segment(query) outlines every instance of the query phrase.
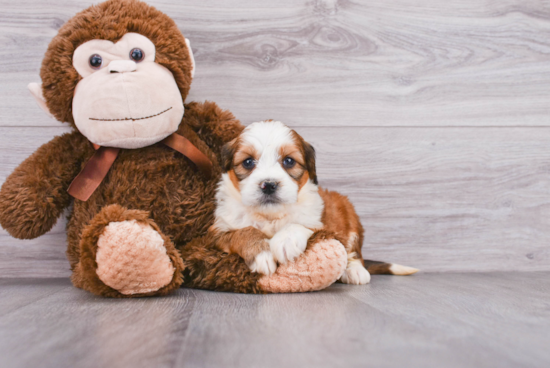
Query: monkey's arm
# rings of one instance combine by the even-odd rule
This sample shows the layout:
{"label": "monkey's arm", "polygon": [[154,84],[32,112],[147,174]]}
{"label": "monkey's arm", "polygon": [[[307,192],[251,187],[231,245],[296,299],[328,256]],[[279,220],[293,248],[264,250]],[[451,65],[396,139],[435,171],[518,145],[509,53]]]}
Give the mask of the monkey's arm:
{"label": "monkey's arm", "polygon": [[42,146],[15,169],[13,173],[7,178],[0,190],[0,225],[14,237],[22,239],[29,239],[37,237],[47,232],[54,226],[64,209],[70,204],[71,198],[67,192],[67,188],[81,168],[81,161],[86,152],[93,149],[80,134],[75,132],[64,134],[55,138]]}
{"label": "monkey's arm", "polygon": [[209,147],[215,152],[220,152],[222,146],[238,136],[244,128],[239,121],[235,118],[233,114],[227,110],[223,110],[213,102],[207,101],[203,103],[192,102],[185,105],[186,108],[184,118],[184,122],[188,124]]}

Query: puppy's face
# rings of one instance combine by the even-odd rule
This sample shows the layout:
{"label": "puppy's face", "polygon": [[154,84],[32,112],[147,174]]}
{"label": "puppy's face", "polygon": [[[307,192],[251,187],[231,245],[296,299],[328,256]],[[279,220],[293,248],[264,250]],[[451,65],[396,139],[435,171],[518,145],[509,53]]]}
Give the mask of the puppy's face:
{"label": "puppy's face", "polygon": [[228,175],[236,189],[240,191],[243,204],[247,206],[262,207],[275,207],[296,202],[301,188],[310,181],[317,185],[315,165],[315,153],[313,147],[306,142],[295,132],[280,122],[266,121],[249,125],[237,139],[227,144],[222,151],[222,168]]}

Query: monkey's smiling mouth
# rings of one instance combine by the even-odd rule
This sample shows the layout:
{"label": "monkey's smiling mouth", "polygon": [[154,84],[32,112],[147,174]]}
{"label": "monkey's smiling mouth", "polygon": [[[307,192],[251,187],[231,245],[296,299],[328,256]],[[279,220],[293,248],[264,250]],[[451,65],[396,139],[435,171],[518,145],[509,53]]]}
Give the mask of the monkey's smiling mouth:
{"label": "monkey's smiling mouth", "polygon": [[129,120],[133,121],[149,119],[160,115],[172,109],[172,107],[169,107],[169,108],[156,114],[144,117],[136,118],[129,117],[123,118],[111,119],[91,118],[90,116],[89,120],[100,121],[129,121]]}

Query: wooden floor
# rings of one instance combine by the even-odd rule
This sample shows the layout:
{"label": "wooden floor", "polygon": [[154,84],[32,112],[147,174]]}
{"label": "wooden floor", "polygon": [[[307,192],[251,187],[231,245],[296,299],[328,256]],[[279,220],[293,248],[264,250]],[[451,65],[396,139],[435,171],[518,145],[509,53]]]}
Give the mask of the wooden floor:
{"label": "wooden floor", "polygon": [[181,289],[174,295],[162,298],[119,300],[99,298],[71,286],[68,279],[0,279],[0,355],[2,368],[29,367],[282,367],[398,367],[403,368],[426,367],[550,367],[550,272],[528,273],[420,274],[410,277],[375,276],[369,286],[334,285],[323,292],[283,295],[242,295]]}

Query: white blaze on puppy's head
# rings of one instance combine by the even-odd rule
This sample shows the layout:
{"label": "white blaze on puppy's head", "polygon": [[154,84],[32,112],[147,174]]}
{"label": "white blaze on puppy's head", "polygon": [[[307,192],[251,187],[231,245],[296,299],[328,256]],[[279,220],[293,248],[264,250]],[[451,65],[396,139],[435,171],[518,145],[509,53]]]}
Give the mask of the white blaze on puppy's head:
{"label": "white blaze on puppy's head", "polygon": [[256,207],[275,208],[297,202],[300,190],[308,183],[317,184],[315,168],[315,153],[313,147],[306,142],[295,132],[280,122],[272,121],[250,124],[237,139],[225,146],[222,155],[223,167],[224,171],[237,191],[240,192],[241,201],[245,206]]}

